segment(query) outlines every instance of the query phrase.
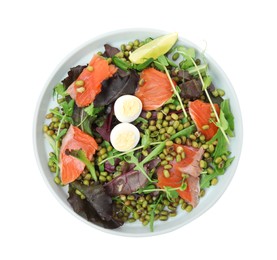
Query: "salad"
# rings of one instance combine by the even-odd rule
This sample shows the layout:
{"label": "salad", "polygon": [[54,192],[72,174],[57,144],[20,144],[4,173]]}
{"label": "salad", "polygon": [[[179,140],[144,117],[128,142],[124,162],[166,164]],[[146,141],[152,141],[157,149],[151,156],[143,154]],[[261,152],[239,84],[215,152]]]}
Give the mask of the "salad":
{"label": "salad", "polygon": [[74,211],[88,221],[105,228],[114,229],[128,223],[139,221],[153,232],[155,221],[165,221],[179,214],[183,210],[188,213],[194,209],[205,194],[205,190],[218,183],[218,176],[223,175],[234,159],[229,150],[229,145],[234,133],[234,120],[228,99],[224,98],[225,92],[213,84],[204,55],[197,54],[196,50],[178,44],[178,33],[173,33],[156,38],[138,39],[120,46],[103,45],[103,52],[95,53],[87,64],[82,64],[69,69],[67,76],[53,88],[53,97],[57,104],[47,114],[43,130],[52,148],[48,163],[54,182],[62,187],[68,187],[68,202]]}

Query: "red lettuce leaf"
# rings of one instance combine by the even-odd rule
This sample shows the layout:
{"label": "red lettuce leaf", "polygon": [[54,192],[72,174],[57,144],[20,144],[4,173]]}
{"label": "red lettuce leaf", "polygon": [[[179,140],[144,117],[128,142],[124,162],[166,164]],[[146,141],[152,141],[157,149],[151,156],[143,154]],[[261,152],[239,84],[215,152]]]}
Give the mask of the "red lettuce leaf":
{"label": "red lettuce leaf", "polygon": [[103,125],[100,127],[96,127],[96,129],[95,130],[100,134],[103,139],[109,142],[110,142],[110,134],[113,126],[118,123],[118,121],[114,122],[112,121],[115,120],[116,120],[114,116],[114,110],[112,105],[112,108],[110,112],[105,120]]}
{"label": "red lettuce leaf", "polygon": [[148,181],[144,174],[143,175],[140,171],[132,170],[115,178],[111,181],[103,185],[107,193],[111,196],[116,196],[122,194],[128,195],[136,191],[140,188],[144,187]]}
{"label": "red lettuce leaf", "polygon": [[[75,212],[84,218],[91,222],[95,224],[103,227],[113,229],[111,228],[116,228],[122,225],[123,223],[113,218],[113,206],[111,197],[107,195],[102,185],[96,184],[92,186],[88,186],[84,185],[77,181],[75,181],[70,185],[68,202],[69,202]],[[82,199],[75,193],[75,189],[77,189],[83,193],[86,198]]]}
{"label": "red lettuce leaf", "polygon": [[179,85],[179,86],[181,90],[180,96],[183,98],[190,99],[196,99],[200,97],[202,93],[202,85],[200,80],[193,79],[189,81],[187,81],[185,82]]}
{"label": "red lettuce leaf", "polygon": [[103,54],[104,57],[109,58],[113,57],[114,56],[121,51],[119,49],[108,44],[104,44],[105,52]]}
{"label": "red lettuce leaf", "polygon": [[133,70],[131,70],[131,71],[127,73],[123,73],[119,72],[115,73],[114,76],[106,80],[102,83],[102,87],[101,92],[97,95],[95,100],[94,101],[94,105],[95,107],[108,105],[112,103],[118,98],[123,95],[129,94],[132,95],[134,94],[137,87],[138,86],[139,76],[137,72]]}

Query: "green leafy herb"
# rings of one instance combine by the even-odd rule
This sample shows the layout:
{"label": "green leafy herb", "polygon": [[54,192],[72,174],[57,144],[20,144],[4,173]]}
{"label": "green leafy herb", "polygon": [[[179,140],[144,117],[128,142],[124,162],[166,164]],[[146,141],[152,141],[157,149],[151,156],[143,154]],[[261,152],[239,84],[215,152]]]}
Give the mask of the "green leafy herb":
{"label": "green leafy herb", "polygon": [[170,140],[173,140],[177,138],[177,137],[184,136],[188,137],[189,135],[193,133],[196,129],[195,125],[192,125],[178,132],[170,137]]}
{"label": "green leafy herb", "polygon": [[72,117],[74,105],[74,100],[70,100],[69,102],[64,101],[61,103],[60,104],[64,113],[62,113],[59,111],[53,110],[55,109],[50,109],[50,112],[54,114],[55,116],[61,120],[63,118],[64,118],[63,121],[66,122],[70,122],[68,123],[73,124],[73,120]]}
{"label": "green leafy herb", "polygon": [[67,117],[67,116],[68,115],[64,114],[59,124],[59,126],[57,132],[57,137],[55,139],[55,147],[54,152],[56,156],[58,162],[56,166],[57,166],[56,169],[56,173],[55,177],[57,177],[59,174],[59,157],[60,151],[58,145],[59,142],[61,138],[66,132],[67,131],[66,129],[62,130],[61,131],[61,126],[64,122]]}
{"label": "green leafy herb", "polygon": [[180,187],[178,188],[173,188],[168,186],[164,186],[164,190],[168,199],[168,200],[172,200],[173,199],[178,198],[179,195],[178,194],[177,190],[181,188]]}
{"label": "green leafy herb", "polygon": [[174,67],[178,67],[179,66],[172,61],[172,60],[167,57],[166,58],[167,62],[170,66]]}
{"label": "green leafy herb", "polygon": [[227,153],[228,153],[228,143],[226,141],[225,137],[223,135],[221,130],[219,128],[217,132],[212,139],[207,142],[207,144],[211,144],[215,141],[217,140],[217,144],[214,152],[213,153],[213,157],[215,158],[223,155]]}
{"label": "green leafy herb", "polygon": [[148,156],[147,155],[141,163],[142,164],[144,165],[145,164],[149,162],[154,158],[155,158],[161,153],[165,146],[165,142],[162,142],[156,146],[151,152]]}
{"label": "green leafy herb", "polygon": [[202,64],[198,66],[196,67],[198,68],[192,67],[186,69],[190,75],[195,76],[199,75],[200,72],[200,75],[206,74],[208,67],[208,65],[206,64]]}
{"label": "green leafy herb", "polygon": [[225,100],[221,103],[220,118],[220,125],[217,121],[215,124],[223,129],[221,130],[219,129],[216,134],[208,143],[209,144],[210,144],[217,140],[218,142],[214,151],[213,155],[215,158],[228,153],[228,143],[225,136],[223,134],[222,130],[232,137],[234,136],[233,132],[234,128],[234,118],[230,110],[229,103],[229,99]]}
{"label": "green leafy herb", "polygon": [[169,65],[167,60],[165,56],[163,55],[162,55],[157,58],[157,59],[159,63],[163,66],[168,66]]}
{"label": "green leafy herb", "polygon": [[74,104],[74,100],[72,99],[68,102],[64,101],[61,103],[60,104],[63,109],[64,114],[69,117],[71,117],[73,113]]}
{"label": "green leafy herb", "polygon": [[59,94],[61,96],[64,97],[69,94],[66,93],[66,91],[65,86],[61,83],[59,83],[54,87],[53,91],[53,95],[57,95],[57,98]]}
{"label": "green leafy herb", "polygon": [[[108,141],[104,141],[104,144],[107,149],[107,151],[108,157],[112,157],[114,154],[115,149],[114,151],[114,149],[110,151],[109,152],[108,147],[110,147],[111,146],[109,142]],[[115,162],[114,158],[111,158],[108,160],[111,165],[114,165],[115,163]]]}
{"label": "green leafy herb", "polygon": [[125,71],[128,71],[128,69],[132,68],[132,64],[128,62],[124,61],[118,57],[117,56],[113,56],[112,59],[113,62],[116,66]]}
{"label": "green leafy herb", "polygon": [[134,193],[143,194],[148,194],[153,192],[153,190],[156,190],[156,186],[152,183],[154,182],[149,182],[145,187],[141,188],[140,188]]}
{"label": "green leafy herb", "polygon": [[133,123],[134,125],[135,123],[135,125],[139,123],[143,123],[147,124],[148,122],[149,121],[141,117],[138,117]]}
{"label": "green leafy herb", "polygon": [[153,58],[149,58],[149,59],[144,62],[144,63],[136,65],[135,64],[133,65],[136,70],[141,71],[149,66],[154,60]]}
{"label": "green leafy herb", "polygon": [[143,148],[143,146],[138,146],[140,147],[137,147],[129,151],[124,152],[120,153],[117,153],[112,156],[105,159],[100,162],[99,165],[100,165],[111,159],[115,158],[119,158],[125,155],[126,155],[131,152],[139,150]]}
{"label": "green leafy herb", "polygon": [[124,157],[124,158],[126,162],[130,163],[134,163],[136,165],[134,169],[140,171],[143,175],[144,173],[145,177],[149,180],[148,181],[152,182],[151,178],[149,177],[144,168],[144,166],[142,162],[139,162],[137,157],[135,156],[134,155],[134,151],[130,152]]}
{"label": "green leafy herb", "polygon": [[[221,109],[222,115],[220,115],[220,120],[224,117],[225,122],[225,126],[226,128],[225,131],[230,137],[233,137],[234,135],[233,130],[234,132],[234,117],[232,113],[230,108],[229,99],[225,99],[221,104]],[[229,126],[227,127],[226,127],[227,125]]]}
{"label": "green leafy herb", "polygon": [[163,71],[164,71],[164,68],[162,64],[161,66],[161,63],[155,60],[154,63],[155,66],[158,70]]}
{"label": "green leafy herb", "polygon": [[66,150],[66,154],[69,155],[70,155],[78,159],[85,164],[88,169],[89,170],[94,181],[97,181],[98,179],[96,174],[94,165],[92,164],[86,156],[85,152],[81,149],[79,150],[70,150],[72,151]]}
{"label": "green leafy herb", "polygon": [[95,115],[95,112],[94,103],[91,103],[90,105],[85,108],[84,107],[84,111],[88,114],[87,115],[91,116]]}
{"label": "green leafy herb", "polygon": [[150,215],[149,226],[150,224],[150,231],[153,232],[154,232],[154,223],[155,211],[157,207],[158,203],[159,204],[163,197],[162,193],[157,200],[156,199],[155,203],[150,205],[152,209]]}
{"label": "green leafy herb", "polygon": [[214,167],[214,173],[210,174],[204,173],[205,174],[201,174],[200,187],[202,189],[207,188],[211,186],[211,181],[212,179],[224,174],[226,170],[231,164],[235,157],[231,157],[233,158],[228,158],[228,159],[225,163],[224,167],[221,169],[217,168],[219,167]]}
{"label": "green leafy herb", "polygon": [[67,129],[62,129],[57,136],[55,140],[58,141],[67,133]]}
{"label": "green leafy herb", "polygon": [[97,117],[102,110],[103,112],[104,107],[94,107],[94,105],[92,102],[89,106],[81,110],[81,116],[80,123],[76,126],[80,126],[82,130],[83,131],[91,135],[94,133],[92,133],[91,124],[96,120],[100,118],[97,118]]}
{"label": "green leafy herb", "polygon": [[151,188],[149,185],[144,188],[141,188],[137,191],[135,192],[140,194],[143,193],[145,194],[153,192],[160,191],[165,193],[167,197],[167,199],[171,201],[173,199],[178,197],[179,196],[177,190],[181,190],[182,187],[181,186],[179,187],[173,188],[169,186],[164,186],[163,189],[159,188],[155,188],[155,187],[153,184],[154,188]]}
{"label": "green leafy herb", "polygon": [[[223,130],[225,131],[227,130],[229,126],[228,122],[225,117],[224,113],[221,109],[220,113],[219,118],[220,116],[220,123],[222,124],[220,124]],[[216,125],[219,126],[218,122],[217,121]]]}
{"label": "green leafy herb", "polygon": [[150,135],[150,131],[148,128],[143,135],[141,139],[141,144],[145,150],[146,149],[150,146],[151,140]]}
{"label": "green leafy herb", "polygon": [[206,78],[205,76],[203,80],[204,84],[202,87],[203,90],[207,89],[211,84],[212,83],[212,79],[211,76],[206,76]]}

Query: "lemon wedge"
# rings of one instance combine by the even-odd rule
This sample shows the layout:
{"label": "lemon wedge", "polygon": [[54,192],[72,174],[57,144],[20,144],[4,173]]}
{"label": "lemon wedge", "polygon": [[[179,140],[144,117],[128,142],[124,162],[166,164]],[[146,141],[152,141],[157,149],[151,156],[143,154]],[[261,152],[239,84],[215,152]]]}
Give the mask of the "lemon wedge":
{"label": "lemon wedge", "polygon": [[178,38],[178,33],[173,33],[162,36],[161,36],[140,47],[130,54],[129,59],[132,63],[136,64],[140,64],[146,61],[147,59],[151,58],[156,59],[160,56],[168,52],[171,48],[176,42]]}

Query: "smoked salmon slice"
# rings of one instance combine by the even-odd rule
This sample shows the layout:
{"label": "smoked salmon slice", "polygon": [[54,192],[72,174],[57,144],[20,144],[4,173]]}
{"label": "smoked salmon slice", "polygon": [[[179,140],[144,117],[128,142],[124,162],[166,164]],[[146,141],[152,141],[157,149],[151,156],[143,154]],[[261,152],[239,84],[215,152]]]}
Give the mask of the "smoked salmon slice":
{"label": "smoked salmon slice", "polygon": [[182,147],[184,151],[186,156],[181,162],[177,163],[176,167],[183,173],[185,173],[195,177],[198,177],[200,174],[201,170],[200,165],[200,161],[204,153],[204,149],[202,147],[198,149],[190,146],[180,145],[174,144],[174,146],[175,150],[176,150],[178,146]]}
{"label": "smoked salmon slice", "polygon": [[[172,97],[173,91],[170,83],[168,78],[165,73],[163,73],[153,68],[150,68],[143,70],[140,76],[140,81],[142,83],[137,89],[135,94],[141,101],[143,106],[143,110],[154,110],[160,107],[167,101]],[[174,85],[177,84],[173,81]]]}
{"label": "smoked salmon slice", "polygon": [[60,164],[61,180],[63,184],[67,184],[77,179],[83,171],[85,167],[85,164],[76,158],[66,154],[66,150],[77,150],[82,149],[85,153],[88,159],[91,160],[98,146],[96,142],[93,137],[83,132],[77,127],[71,125],[62,141],[60,152]]}
{"label": "smoked salmon slice", "polygon": [[72,83],[67,90],[70,96],[75,100],[78,107],[84,107],[90,105],[94,100],[97,94],[101,93],[101,87],[102,87],[101,83],[105,80],[113,76],[117,69],[114,65],[109,65],[106,59],[103,58],[98,55],[94,55],[88,66],[83,70],[75,82]]}
{"label": "smoked salmon slice", "polygon": [[199,163],[201,159],[204,152],[202,148],[198,149],[192,147],[181,145],[174,144],[175,152],[178,146],[182,147],[185,153],[186,157],[179,162],[175,160],[171,162],[172,167],[169,171],[170,177],[166,178],[163,173],[164,168],[161,165],[157,170],[158,179],[157,186],[161,188],[168,186],[174,188],[179,188],[182,184],[183,178],[182,174],[188,174],[188,177],[183,181],[187,184],[187,188],[183,191],[177,189],[179,196],[189,203],[194,207],[198,204],[200,188],[199,183],[199,177],[201,170]]}
{"label": "smoked salmon slice", "polygon": [[[196,125],[198,131],[202,133],[205,136],[206,140],[210,140],[216,133],[218,129],[218,127],[214,124],[216,123],[210,121],[212,110],[211,104],[204,102],[200,100],[196,100],[192,102],[189,102],[189,113],[191,117]],[[219,115],[220,111],[218,104],[214,104],[216,110],[218,115]],[[208,129],[203,129],[203,126],[208,126]]]}

